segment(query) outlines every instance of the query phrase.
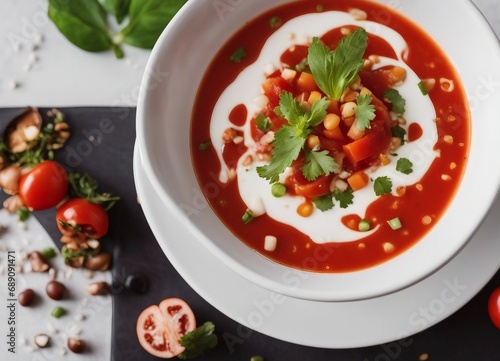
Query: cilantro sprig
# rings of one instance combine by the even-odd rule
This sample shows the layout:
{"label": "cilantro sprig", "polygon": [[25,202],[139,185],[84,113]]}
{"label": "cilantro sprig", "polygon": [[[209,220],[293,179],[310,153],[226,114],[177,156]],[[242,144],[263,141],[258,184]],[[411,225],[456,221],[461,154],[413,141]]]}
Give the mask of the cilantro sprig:
{"label": "cilantro sprig", "polygon": [[[305,150],[305,145],[307,138],[312,133],[312,128],[320,124],[326,115],[330,101],[325,98],[321,98],[313,103],[310,110],[304,109],[291,93],[285,92],[280,95],[280,105],[275,109],[276,114],[283,117],[288,121],[288,125],[283,126],[275,133],[275,137],[272,143],[274,148],[271,154],[271,160],[267,165],[258,167],[257,170],[259,176],[268,180],[272,183],[277,182],[280,174],[284,172],[299,156],[302,150]],[[302,167],[302,171],[307,180],[313,180],[323,174],[328,175],[338,170],[338,166],[332,158],[328,156],[328,152],[314,149],[306,151],[306,164]]]}
{"label": "cilantro sprig", "polygon": [[214,333],[215,327],[212,322],[205,322],[204,324],[198,327],[193,331],[188,333],[181,337],[180,341],[181,345],[185,347],[185,350],[177,357],[180,359],[191,359],[204,354],[206,350],[212,349],[217,345],[218,341],[218,336]]}
{"label": "cilantro sprig", "polygon": [[363,56],[367,46],[367,40],[368,36],[366,30],[360,28],[350,34],[341,40],[334,52],[317,37],[313,38],[312,44],[309,48],[308,59],[309,67],[318,86],[322,91],[332,99],[339,100],[347,87],[355,80],[364,63]]}
{"label": "cilantro sprig", "polygon": [[371,122],[375,117],[375,105],[371,104],[372,100],[373,100],[371,96],[367,95],[358,95],[357,98],[356,116],[357,126],[360,131],[364,131],[371,128]]}

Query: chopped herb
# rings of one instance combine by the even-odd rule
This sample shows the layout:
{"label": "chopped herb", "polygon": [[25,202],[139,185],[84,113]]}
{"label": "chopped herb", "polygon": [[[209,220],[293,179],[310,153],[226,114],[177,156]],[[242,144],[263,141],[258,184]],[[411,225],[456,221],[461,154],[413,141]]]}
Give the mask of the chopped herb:
{"label": "chopped herb", "polygon": [[370,221],[366,220],[361,220],[358,226],[358,230],[361,232],[367,232],[371,230],[371,225]]}
{"label": "chopped herb", "polygon": [[247,55],[246,50],[244,47],[240,47],[232,54],[230,58],[231,62],[236,63],[237,63],[241,62],[246,55]]}
{"label": "chopped herb", "polygon": [[50,259],[55,257],[56,256],[56,252],[55,252],[54,248],[49,247],[42,250],[40,252],[45,259]]}
{"label": "chopped herb", "polygon": [[243,223],[246,224],[250,223],[254,218],[253,212],[251,210],[247,209],[245,213],[243,214],[242,219]]}
{"label": "chopped herb", "polygon": [[328,194],[317,198],[314,198],[312,201],[319,210],[323,212],[331,209],[334,208],[333,196],[332,194]]}
{"label": "chopped herb", "polygon": [[26,207],[20,207],[17,212],[18,217],[19,221],[24,222],[29,218],[31,214],[30,210]]}
{"label": "chopped herb", "polygon": [[404,145],[405,143],[405,137],[407,133],[407,132],[405,129],[398,125],[391,127],[392,136],[396,138],[400,138],[401,140],[401,145]]}
{"label": "chopped herb", "polygon": [[397,230],[402,228],[402,224],[399,218],[397,217],[388,221],[387,222],[391,228],[391,229],[396,230]]}
{"label": "chopped herb", "polygon": [[404,114],[405,110],[406,102],[405,100],[396,89],[388,89],[384,94],[384,98],[391,102],[392,106],[392,111],[393,111],[398,114]]}
{"label": "chopped herb", "polygon": [[205,141],[207,142],[200,143],[198,149],[199,147],[199,150],[203,151],[207,149],[208,149],[211,144],[211,141]]}
{"label": "chopped herb", "polygon": [[350,34],[341,40],[338,46],[333,52],[317,37],[313,38],[312,44],[309,48],[308,61],[310,69],[319,88],[332,99],[339,100],[347,87],[355,80],[364,63],[363,56],[367,46],[367,33],[365,29],[360,28]]}
{"label": "chopped herb", "polygon": [[319,12],[322,12],[324,10],[324,6],[320,4],[316,6],[316,10]]}
{"label": "chopped herb", "polygon": [[196,328],[195,330],[188,333],[181,337],[180,344],[186,349],[177,357],[180,359],[191,359],[204,354],[208,349],[213,349],[217,345],[218,341],[218,336],[214,333],[215,327],[212,322],[205,322],[204,324]]}
{"label": "chopped herb", "polygon": [[70,192],[74,197],[79,198],[84,198],[93,203],[102,205],[107,204],[106,208],[104,209],[109,210],[121,197],[113,196],[109,193],[100,193],[97,191],[98,187],[97,181],[87,174],[82,174],[75,172],[69,172],[68,175],[68,179],[70,186]]}
{"label": "chopped herb", "polygon": [[286,193],[287,189],[285,185],[281,183],[275,183],[272,185],[272,189],[271,191],[273,196],[279,198],[279,197],[283,197]]}
{"label": "chopped herb", "polygon": [[372,98],[368,95],[358,95],[357,100],[358,105],[356,108],[356,116],[357,126],[360,131],[364,131],[367,129],[371,128],[371,122],[375,117],[375,106],[371,104]]}
{"label": "chopped herb", "polygon": [[424,81],[420,81],[418,84],[418,86],[422,94],[423,95],[425,96],[429,94],[429,91]]}
{"label": "chopped herb", "polygon": [[308,59],[306,58],[304,58],[300,63],[295,66],[294,70],[295,70],[298,72],[306,72],[310,73],[310,71],[308,68]]}
{"label": "chopped herb", "polygon": [[329,175],[339,171],[339,166],[332,157],[328,156],[328,150],[320,151],[312,150],[306,152],[306,163],[301,169],[303,174],[307,180],[312,181],[316,179],[321,175]]}
{"label": "chopped herb", "polygon": [[269,20],[269,24],[271,28],[275,28],[279,27],[282,23],[281,17],[275,16]]}
{"label": "chopped herb", "polygon": [[336,189],[333,193],[335,199],[339,202],[340,202],[340,207],[344,209],[349,207],[348,206],[352,204],[353,204],[354,195],[352,190],[350,189],[343,191]]}
{"label": "chopped herb", "polygon": [[[282,126],[275,134],[274,140],[272,143],[274,147],[269,164],[256,168],[259,176],[268,180],[272,183],[277,182],[279,175],[297,159],[302,149],[304,148],[306,139],[311,132],[311,128],[321,123],[327,112],[327,109],[330,103],[325,97],[313,103],[310,110],[303,109],[299,102],[289,92],[285,92],[280,95],[280,105],[274,112],[288,120],[289,125]],[[311,178],[313,174],[304,175]],[[320,164],[325,165],[325,161]],[[328,171],[333,171],[333,168]],[[314,160],[309,161],[314,162]]]}
{"label": "chopped herb", "polygon": [[255,121],[257,128],[262,131],[265,132],[269,131],[271,126],[270,119],[261,113],[259,113],[256,118]]}
{"label": "chopped herb", "polygon": [[408,175],[412,173],[413,171],[413,165],[411,161],[406,158],[400,158],[397,163],[396,170],[404,174]]}
{"label": "chopped herb", "polygon": [[374,190],[376,195],[379,196],[385,195],[391,193],[393,184],[392,185],[392,180],[386,176],[381,176],[383,177],[378,177],[374,182]]}

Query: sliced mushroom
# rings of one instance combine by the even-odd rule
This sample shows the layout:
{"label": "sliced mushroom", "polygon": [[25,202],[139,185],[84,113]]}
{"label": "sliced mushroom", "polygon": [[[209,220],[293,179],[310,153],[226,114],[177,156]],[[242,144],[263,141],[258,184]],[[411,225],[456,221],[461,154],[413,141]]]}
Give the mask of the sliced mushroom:
{"label": "sliced mushroom", "polygon": [[19,153],[29,149],[40,134],[42,123],[42,117],[37,108],[30,107],[10,121],[4,133],[4,140],[8,151],[12,153]]}

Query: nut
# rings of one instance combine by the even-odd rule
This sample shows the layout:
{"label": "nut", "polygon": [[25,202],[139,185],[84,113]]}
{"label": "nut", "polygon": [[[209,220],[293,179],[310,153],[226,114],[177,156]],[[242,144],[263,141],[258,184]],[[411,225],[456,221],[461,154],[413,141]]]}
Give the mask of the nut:
{"label": "nut", "polygon": [[66,258],[64,261],[67,266],[74,268],[79,268],[83,266],[85,259],[83,256],[76,256],[78,257]]}
{"label": "nut", "polygon": [[91,239],[81,244],[81,248],[84,249],[88,249],[96,252],[96,253],[100,251],[101,247],[99,240]]}
{"label": "nut", "polygon": [[40,272],[38,273],[49,271],[47,270],[51,267],[50,266],[45,259],[41,253],[37,251],[34,251],[29,254],[29,259],[31,266],[33,272]]}
{"label": "nut", "polygon": [[4,141],[8,150],[12,153],[19,153],[31,148],[40,133],[42,122],[42,117],[37,108],[27,108],[25,111],[10,121],[4,133]]}
{"label": "nut", "polygon": [[67,343],[68,348],[73,352],[78,354],[83,352],[85,348],[85,343],[83,340],[75,338],[68,338]]}
{"label": "nut", "polygon": [[108,252],[104,252],[91,257],[90,257],[86,260],[84,264],[85,268],[86,268],[93,271],[105,271],[109,268],[111,260],[111,256]]}
{"label": "nut", "polygon": [[105,295],[109,293],[109,285],[105,282],[93,282],[95,283],[88,284],[86,287],[87,292],[91,295],[97,296],[98,295]]}
{"label": "nut", "polygon": [[50,337],[48,335],[44,334],[36,334],[34,338],[34,342],[38,348],[44,348],[48,346],[50,341]]}
{"label": "nut", "polygon": [[24,206],[24,204],[22,200],[19,195],[14,195],[4,200],[3,205],[4,209],[8,211],[9,213],[13,214],[17,213],[20,208]]}
{"label": "nut", "polygon": [[18,193],[19,186],[19,182],[22,175],[22,168],[17,164],[12,164],[0,170],[0,188],[6,193],[10,195],[14,195]]}
{"label": "nut", "polygon": [[35,297],[35,294],[33,290],[31,289],[27,289],[18,294],[18,300],[21,305],[27,307],[31,305]]}
{"label": "nut", "polygon": [[66,291],[66,287],[61,283],[55,280],[51,280],[47,285],[46,288],[46,292],[49,297],[54,300],[59,300],[63,299]]}

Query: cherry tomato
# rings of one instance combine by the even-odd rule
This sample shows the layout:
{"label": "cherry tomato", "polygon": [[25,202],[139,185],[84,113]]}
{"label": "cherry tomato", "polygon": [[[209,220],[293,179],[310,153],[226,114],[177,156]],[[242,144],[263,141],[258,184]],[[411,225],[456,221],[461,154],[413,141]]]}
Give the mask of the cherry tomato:
{"label": "cherry tomato", "polygon": [[83,234],[90,238],[99,239],[107,233],[109,220],[106,210],[99,205],[88,201],[82,198],[73,198],[61,205],[58,209],[56,215],[57,224],[60,231],[64,234],[74,234],[75,232]]}
{"label": "cherry tomato", "polygon": [[500,329],[500,287],[499,287],[494,290],[490,296],[488,303],[488,310],[490,318],[494,325],[499,329]]}
{"label": "cherry tomato", "polygon": [[25,206],[32,210],[44,210],[56,206],[66,196],[68,188],[68,181],[67,174],[63,167],[54,161],[47,160],[38,164],[27,173],[22,176],[19,183],[19,194]]}
{"label": "cherry tomato", "polygon": [[196,321],[193,312],[186,302],[178,298],[169,298],[162,301],[159,306],[153,305],[142,311],[138,318],[136,328],[137,336],[142,347],[148,352],[156,357],[165,358],[172,358],[177,356],[183,352],[185,348],[179,343],[182,336],[196,329]]}

